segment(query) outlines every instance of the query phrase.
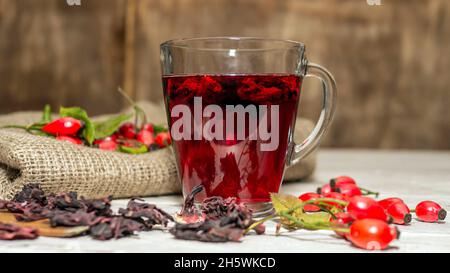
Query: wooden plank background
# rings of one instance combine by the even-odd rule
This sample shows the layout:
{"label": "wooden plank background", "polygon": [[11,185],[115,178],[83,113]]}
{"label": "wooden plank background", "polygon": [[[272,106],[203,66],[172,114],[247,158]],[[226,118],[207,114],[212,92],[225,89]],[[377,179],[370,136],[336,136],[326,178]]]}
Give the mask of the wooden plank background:
{"label": "wooden plank background", "polygon": [[[450,149],[450,0],[382,0],[382,6],[368,6],[365,0],[196,0],[81,0],[81,7],[69,7],[64,0],[0,0],[0,113],[29,109],[40,109],[45,103],[83,106],[94,114],[118,111],[125,103],[115,91],[120,84],[135,98],[162,101],[159,61],[159,44],[168,39],[198,36],[259,36],[292,39],[306,43],[309,59],[325,66],[335,74],[339,89],[338,111],[332,127],[324,141],[324,146],[339,147]],[[311,81],[305,84],[299,115],[317,119],[320,96],[316,83]]]}

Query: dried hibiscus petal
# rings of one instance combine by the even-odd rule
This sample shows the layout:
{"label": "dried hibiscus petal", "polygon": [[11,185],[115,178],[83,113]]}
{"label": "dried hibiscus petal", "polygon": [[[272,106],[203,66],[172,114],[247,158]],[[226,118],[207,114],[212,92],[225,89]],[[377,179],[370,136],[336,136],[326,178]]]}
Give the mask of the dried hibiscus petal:
{"label": "dried hibiscus petal", "polygon": [[68,193],[62,193],[55,196],[49,196],[48,198],[48,202],[50,207],[54,207],[58,209],[63,210],[75,212],[81,209],[86,210],[86,205],[80,200],[79,200],[76,192],[70,192]]}
{"label": "dried hibiscus petal", "polygon": [[27,239],[34,239],[38,237],[38,233],[36,229],[27,227],[21,227],[14,225],[0,222],[0,240],[6,240]]}
{"label": "dried hibiscus petal", "polygon": [[224,223],[240,228],[244,229],[251,225],[252,221],[252,212],[243,204],[237,202],[236,198],[231,197],[224,199],[221,197],[211,197],[204,200],[201,205],[202,212],[204,213],[207,219],[213,219],[211,220],[220,219]]}
{"label": "dried hibiscus petal", "polygon": [[104,220],[90,228],[90,234],[94,239],[101,240],[117,239],[128,236],[133,235],[137,231],[141,231],[146,230],[146,227],[141,223],[132,219],[129,219],[124,217],[118,216],[119,217],[105,218]]}
{"label": "dried hibiscus petal", "polygon": [[98,216],[112,216],[113,212],[111,209],[111,206],[112,196],[111,196],[100,199],[96,199],[86,200],[82,197],[82,201],[85,205],[87,209],[87,212],[94,212]]}
{"label": "dried hibiscus petal", "polygon": [[76,212],[62,211],[56,211],[50,218],[50,223],[52,227],[59,226],[66,226],[70,227],[77,226],[91,226],[97,224],[102,218],[96,216],[94,212],[89,213],[81,210]]}
{"label": "dried hibiscus petal", "polygon": [[11,203],[8,205],[8,209],[12,212],[16,212],[15,213],[19,212],[21,214],[16,214],[15,216],[18,221],[24,221],[28,222],[31,221],[35,221],[47,218],[51,216],[53,212],[37,203],[27,203],[19,204],[15,203]]}
{"label": "dried hibiscus petal", "polygon": [[207,220],[203,222],[184,224],[177,223],[170,231],[177,239],[191,240],[195,240],[207,242],[216,242],[239,241],[244,233],[243,229],[226,226],[221,226],[220,221],[216,220]]}
{"label": "dried hibiscus petal", "polygon": [[13,197],[12,202],[20,203],[27,202],[35,202],[43,206],[47,204],[47,200],[44,192],[40,187],[38,184],[26,184],[28,185],[24,185],[23,189]]}
{"label": "dried hibiscus petal", "polygon": [[126,209],[119,209],[119,214],[126,218],[138,220],[144,224],[147,228],[151,229],[155,225],[159,224],[160,225],[167,226],[168,222],[173,220],[172,216],[152,204],[147,203],[142,200],[138,199],[133,199],[129,201]]}

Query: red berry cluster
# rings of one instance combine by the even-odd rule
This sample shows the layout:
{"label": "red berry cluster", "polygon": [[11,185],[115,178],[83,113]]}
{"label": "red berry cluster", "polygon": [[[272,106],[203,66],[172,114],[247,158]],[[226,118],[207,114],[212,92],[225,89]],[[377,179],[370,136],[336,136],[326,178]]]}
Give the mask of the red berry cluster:
{"label": "red berry cluster", "polygon": [[163,148],[171,144],[171,140],[169,132],[163,132],[155,133],[154,125],[150,123],[144,124],[141,128],[137,128],[133,123],[127,122],[120,126],[120,128],[112,135],[105,138],[94,141],[94,145],[103,150],[117,150],[119,144],[128,147],[136,147],[136,144],[140,145],[144,145],[151,150],[158,148]]}
{"label": "red berry cluster", "polygon": [[[134,124],[128,122],[120,126],[119,129],[109,136],[104,138],[95,140],[93,143],[95,147],[104,150],[113,151],[118,150],[120,146],[135,148],[143,144],[148,150],[152,150],[165,147],[171,144],[170,134],[166,131],[155,132],[154,125],[150,123],[144,124],[141,128],[137,128]],[[45,124],[41,130],[47,134],[52,135],[58,140],[70,142],[81,146],[84,142],[80,135],[80,131],[84,126],[83,122],[72,117],[62,117]]]}
{"label": "red berry cluster", "polygon": [[[335,211],[332,216],[331,220],[332,226],[340,229],[335,232],[351,242],[356,246],[365,249],[384,249],[388,247],[390,242],[399,237],[399,232],[397,228],[390,225],[392,223],[399,225],[409,224],[412,220],[411,211],[415,211],[416,216],[420,221],[429,222],[436,222],[440,220],[444,220],[446,216],[446,212],[438,203],[431,201],[424,201],[419,203],[414,210],[410,210],[402,199],[395,197],[383,199],[378,201],[365,195],[373,194],[379,195],[371,191],[360,188],[352,177],[345,176],[341,176],[330,180],[330,182],[319,188],[317,193],[310,192],[300,195],[298,198],[304,202],[309,201],[303,208],[305,212],[316,212],[324,209],[323,204],[327,207],[327,211]],[[336,201],[345,201],[347,205],[337,204]],[[349,228],[347,232],[342,232],[341,228]],[[315,200],[321,200],[321,202],[310,202]]]}

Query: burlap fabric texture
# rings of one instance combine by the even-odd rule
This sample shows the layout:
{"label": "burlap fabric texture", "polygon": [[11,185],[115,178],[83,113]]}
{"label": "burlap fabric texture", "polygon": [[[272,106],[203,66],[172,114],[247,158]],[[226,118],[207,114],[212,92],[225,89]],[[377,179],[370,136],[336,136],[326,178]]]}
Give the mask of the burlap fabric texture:
{"label": "burlap fabric texture", "polygon": [[[93,148],[75,145],[55,140],[51,138],[32,135],[20,129],[0,129],[0,199],[9,199],[27,183],[39,183],[46,192],[57,192],[75,191],[87,198],[95,198],[111,195],[115,198],[158,195],[179,193],[181,188],[177,175],[175,161],[171,149],[164,149],[141,155],[132,155],[116,152],[105,151]],[[289,168],[286,173],[285,180],[298,180],[308,176],[313,172],[315,165],[315,155],[313,154],[298,164]],[[39,120],[41,115],[39,112],[21,112],[0,116],[0,126],[8,124],[28,124]],[[141,106],[148,114],[153,123],[165,123],[165,111],[162,106],[146,102],[142,102]],[[295,138],[302,141],[314,126],[311,122],[306,120],[298,120],[296,126]]]}

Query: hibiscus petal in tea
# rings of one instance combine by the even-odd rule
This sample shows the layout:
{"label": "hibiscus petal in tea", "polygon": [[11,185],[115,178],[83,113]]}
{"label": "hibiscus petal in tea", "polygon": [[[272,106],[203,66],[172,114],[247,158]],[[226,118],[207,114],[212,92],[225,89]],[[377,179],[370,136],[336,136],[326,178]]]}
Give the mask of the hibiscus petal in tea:
{"label": "hibiscus petal in tea", "polygon": [[232,74],[228,75],[203,75],[163,76],[164,93],[169,115],[169,120],[173,142],[184,193],[188,195],[196,185],[202,184],[205,190],[196,196],[197,202],[201,202],[204,198],[212,196],[235,197],[240,201],[250,204],[270,201],[270,193],[279,191],[286,163],[288,146],[291,141],[298,105],[301,81],[301,76],[287,74]]}

